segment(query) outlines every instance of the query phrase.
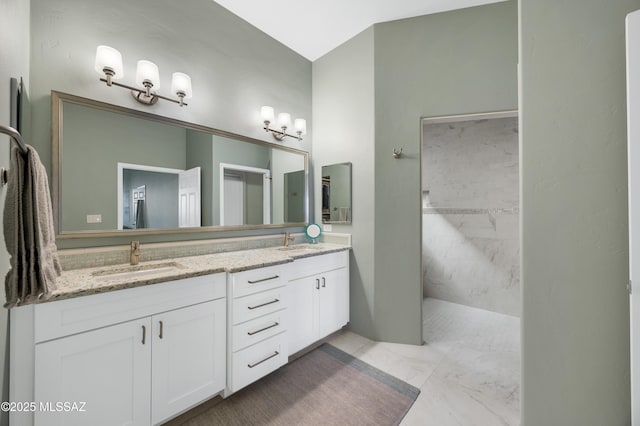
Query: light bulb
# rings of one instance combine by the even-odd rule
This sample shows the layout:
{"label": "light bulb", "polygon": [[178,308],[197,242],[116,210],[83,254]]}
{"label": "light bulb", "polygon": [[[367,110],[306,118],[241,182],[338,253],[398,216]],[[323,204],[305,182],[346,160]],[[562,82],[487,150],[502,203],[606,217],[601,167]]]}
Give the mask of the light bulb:
{"label": "light bulb", "polygon": [[296,132],[297,133],[301,136],[306,134],[306,120],[304,119],[299,118],[294,120],[294,128]]}
{"label": "light bulb", "polygon": [[150,82],[155,90],[159,90],[160,87],[159,72],[157,65],[152,62],[145,60],[140,60],[137,62],[136,83],[137,85],[146,87],[144,83],[146,81]]}
{"label": "light bulb", "polygon": [[274,122],[274,111],[273,107],[269,106],[262,106],[261,109],[261,113],[262,121],[264,122],[268,121],[270,123]]}
{"label": "light bulb", "polygon": [[184,99],[188,99],[192,98],[192,91],[191,78],[186,74],[179,72],[174,72],[172,75],[172,87],[171,91],[179,96],[178,94],[180,93],[184,94]]}
{"label": "light bulb", "polygon": [[278,121],[279,127],[283,128],[287,128],[291,127],[291,118],[289,113],[280,113],[278,116]]}
{"label": "light bulb", "polygon": [[123,65],[121,53],[117,50],[109,46],[101,45],[97,47],[95,62],[95,70],[101,75],[105,75],[105,68],[112,74],[110,79],[118,79],[123,77]]}

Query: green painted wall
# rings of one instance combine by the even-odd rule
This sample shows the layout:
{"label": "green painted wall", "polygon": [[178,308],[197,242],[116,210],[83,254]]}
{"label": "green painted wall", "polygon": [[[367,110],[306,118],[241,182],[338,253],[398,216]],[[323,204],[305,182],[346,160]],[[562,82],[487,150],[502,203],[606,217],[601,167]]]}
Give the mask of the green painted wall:
{"label": "green painted wall", "polygon": [[[375,178],[375,326],[378,338],[387,341],[418,344],[422,343],[421,326],[422,279],[421,262],[421,117],[427,117],[517,109],[517,3],[511,1],[380,24],[375,26]],[[403,158],[395,159],[392,155],[393,148],[403,148]]]}
{"label": "green painted wall", "polygon": [[350,266],[350,329],[369,338],[377,338],[374,322],[374,233],[374,200],[375,196],[374,177],[374,31],[371,27],[314,62],[313,67],[313,83],[314,163],[312,181],[314,189],[315,221],[321,223],[321,166],[345,162],[353,162],[353,220],[351,225],[332,225],[333,231],[352,234],[352,248]]}
{"label": "green painted wall", "polygon": [[[314,151],[314,188],[321,188],[321,166],[344,161],[353,162],[353,225],[333,225],[333,231],[351,233],[353,237],[353,253],[351,277],[351,326],[354,331],[377,340],[417,344],[422,344],[421,195],[421,117],[517,109],[517,3],[512,1],[379,24],[365,31],[313,63],[313,91]],[[315,214],[318,221],[321,216],[321,192],[315,192]],[[404,156],[398,160],[392,156],[393,148],[403,148]]]}
{"label": "green painted wall", "polygon": [[[259,115],[260,105],[273,105],[277,110],[290,112],[294,117],[307,117],[308,133],[303,141],[287,140],[284,145],[310,151],[313,128],[311,120],[311,63],[307,60],[210,0],[190,0],[189,6],[170,0],[115,0],[105,3],[70,0],[32,0],[31,5],[31,80],[33,143],[39,151],[46,166],[50,167],[50,90],[55,90],[199,124],[272,142],[273,138],[262,129]],[[96,46],[101,44],[111,45],[122,52],[124,64],[124,83],[133,84],[137,59],[150,59],[159,66],[161,82],[160,93],[169,95],[171,72],[181,71],[191,75],[195,94],[185,109],[163,101],[151,107],[136,103],[126,90],[106,87],[93,68]],[[140,237],[142,243],[162,241],[282,233],[282,228],[257,232],[209,232]],[[65,248],[129,243],[130,238],[58,240],[58,246]]]}
{"label": "green painted wall", "polygon": [[640,7],[638,0],[574,0],[570,1],[520,0],[521,128],[522,277],[523,299],[522,328],[522,425],[630,425],[629,339],[628,256],[625,89],[625,14]]}

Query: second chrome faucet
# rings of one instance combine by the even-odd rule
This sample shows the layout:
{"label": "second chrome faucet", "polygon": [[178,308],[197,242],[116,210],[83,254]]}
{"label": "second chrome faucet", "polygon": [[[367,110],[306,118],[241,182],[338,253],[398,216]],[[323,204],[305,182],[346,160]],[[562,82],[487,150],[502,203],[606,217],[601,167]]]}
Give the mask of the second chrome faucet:
{"label": "second chrome faucet", "polygon": [[289,233],[287,231],[284,235],[284,247],[288,247],[290,242],[293,242],[295,239],[296,238]]}
{"label": "second chrome faucet", "polygon": [[130,264],[132,265],[136,265],[139,263],[140,259],[140,242],[138,241],[132,241],[131,243],[130,258]]}

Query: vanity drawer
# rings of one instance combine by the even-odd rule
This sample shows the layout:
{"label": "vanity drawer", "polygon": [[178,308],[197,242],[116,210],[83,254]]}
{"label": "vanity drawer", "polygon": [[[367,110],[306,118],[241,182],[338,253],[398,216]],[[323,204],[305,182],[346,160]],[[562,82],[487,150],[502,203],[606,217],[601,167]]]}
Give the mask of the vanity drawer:
{"label": "vanity drawer", "polygon": [[342,251],[336,252],[303,258],[295,260],[291,266],[288,276],[289,281],[301,278],[315,275],[329,271],[349,266],[349,256],[350,252],[347,249]]}
{"label": "vanity drawer", "polygon": [[286,270],[286,265],[277,265],[230,274],[233,291],[233,297],[239,297],[266,290],[282,286],[286,284],[287,280],[285,276]]}
{"label": "vanity drawer", "polygon": [[286,307],[286,288],[285,286],[233,299],[232,316],[232,324],[238,324],[261,316],[273,312],[280,310]]}
{"label": "vanity drawer", "polygon": [[237,352],[232,355],[232,372],[229,385],[231,392],[235,392],[275,370],[287,362],[288,356],[286,333],[282,333]]}
{"label": "vanity drawer", "polygon": [[234,352],[278,334],[286,330],[286,322],[287,310],[281,310],[267,315],[266,315],[233,327],[233,346],[232,350]]}
{"label": "vanity drawer", "polygon": [[38,304],[34,306],[35,328],[35,339],[36,343],[98,328],[147,316],[224,297],[226,293],[226,273],[220,273],[177,280],[97,294]]}

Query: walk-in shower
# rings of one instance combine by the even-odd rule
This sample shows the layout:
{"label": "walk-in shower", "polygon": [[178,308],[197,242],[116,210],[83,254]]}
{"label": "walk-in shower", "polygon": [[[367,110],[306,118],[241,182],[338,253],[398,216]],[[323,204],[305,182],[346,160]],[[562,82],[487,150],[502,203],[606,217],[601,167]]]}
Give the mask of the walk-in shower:
{"label": "walk-in shower", "polygon": [[422,177],[423,199],[423,284],[425,297],[430,297],[516,316],[520,316],[519,205],[518,119],[515,111],[423,119],[423,170]]}

